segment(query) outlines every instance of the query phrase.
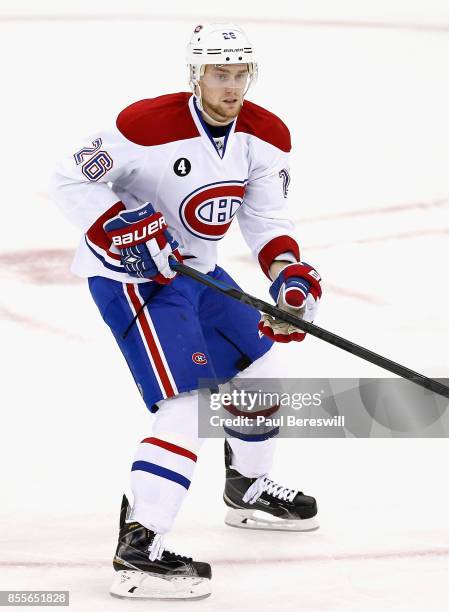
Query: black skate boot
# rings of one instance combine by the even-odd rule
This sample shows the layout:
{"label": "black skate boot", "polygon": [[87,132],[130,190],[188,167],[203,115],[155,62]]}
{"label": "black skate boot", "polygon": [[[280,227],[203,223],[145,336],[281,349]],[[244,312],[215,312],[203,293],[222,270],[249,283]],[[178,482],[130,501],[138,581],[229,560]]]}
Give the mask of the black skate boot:
{"label": "black skate boot", "polygon": [[211,566],[207,563],[194,561],[190,558],[164,550],[161,535],[146,528],[137,522],[127,522],[126,519],[130,512],[130,508],[127,498],[123,495],[120,518],[120,530],[117,549],[113,561],[113,567],[117,572],[116,577],[110,590],[112,596],[123,598],[159,599],[201,599],[210,595]]}
{"label": "black skate boot", "polygon": [[229,444],[225,440],[225,457],[226,477],[224,495],[224,502],[229,508],[224,521],[230,526],[251,529],[279,530],[294,531],[309,531],[317,529],[319,525],[316,518],[317,510],[317,504],[315,498],[305,495],[299,491],[281,486],[271,480],[265,475],[258,478],[247,478],[231,467],[232,452]]}

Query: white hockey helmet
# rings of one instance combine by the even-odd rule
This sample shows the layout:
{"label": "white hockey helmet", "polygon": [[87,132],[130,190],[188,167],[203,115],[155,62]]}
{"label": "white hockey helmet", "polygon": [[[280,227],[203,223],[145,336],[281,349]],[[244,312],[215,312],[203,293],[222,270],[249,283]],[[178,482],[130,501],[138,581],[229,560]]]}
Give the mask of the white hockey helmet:
{"label": "white hockey helmet", "polygon": [[250,84],[256,80],[258,68],[253,47],[241,27],[231,23],[215,23],[206,25],[197,25],[187,48],[187,63],[190,71],[189,83],[193,92],[198,96],[197,86],[204,73],[206,65],[247,64],[249,76],[248,83],[245,89],[244,94],[248,91]]}

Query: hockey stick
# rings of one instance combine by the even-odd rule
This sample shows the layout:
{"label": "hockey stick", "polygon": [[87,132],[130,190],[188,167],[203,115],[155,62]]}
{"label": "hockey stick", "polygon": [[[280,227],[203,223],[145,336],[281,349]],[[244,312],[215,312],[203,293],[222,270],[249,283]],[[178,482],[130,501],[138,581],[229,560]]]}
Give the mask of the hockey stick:
{"label": "hockey stick", "polygon": [[[171,258],[170,267],[181,275],[189,277],[228,296],[252,307],[279,320],[284,321],[328,343],[338,347],[363,359],[412,382],[443,396],[449,399],[449,387],[436,380],[427,377],[346,339],[286,312],[273,305],[202,273]],[[141,310],[145,307],[144,303]]]}

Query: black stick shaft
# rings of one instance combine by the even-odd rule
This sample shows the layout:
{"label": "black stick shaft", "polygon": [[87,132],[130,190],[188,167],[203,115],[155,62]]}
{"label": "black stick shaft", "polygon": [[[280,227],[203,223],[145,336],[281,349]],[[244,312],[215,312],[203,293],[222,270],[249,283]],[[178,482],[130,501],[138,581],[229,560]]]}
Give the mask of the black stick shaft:
{"label": "black stick shaft", "polygon": [[279,320],[284,321],[324,341],[361,358],[401,377],[407,379],[420,386],[430,390],[449,399],[449,388],[438,381],[427,377],[355,343],[286,312],[273,305],[233,287],[227,285],[186,265],[172,259],[170,265],[172,269],[180,273],[231,297]]}

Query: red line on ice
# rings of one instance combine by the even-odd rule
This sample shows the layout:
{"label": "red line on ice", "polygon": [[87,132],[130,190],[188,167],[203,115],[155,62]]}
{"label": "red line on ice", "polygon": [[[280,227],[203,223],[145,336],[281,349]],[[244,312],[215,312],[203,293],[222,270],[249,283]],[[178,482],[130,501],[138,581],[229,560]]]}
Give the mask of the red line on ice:
{"label": "red line on ice", "polygon": [[[328,562],[343,561],[341,562],[399,559],[410,559],[426,557],[449,557],[449,548],[439,548],[422,550],[377,552],[369,553],[355,553],[320,555],[314,555],[298,557],[275,557],[230,559],[222,558],[209,558],[208,561],[213,565],[228,566],[241,565],[267,565],[281,563],[303,563]],[[89,567],[110,566],[110,560],[100,559],[96,561],[42,561],[28,560],[27,559],[10,561],[4,560],[0,560],[0,567],[21,567],[38,568],[47,567],[76,568]]]}
{"label": "red line on ice", "polygon": [[449,199],[445,198],[445,199],[436,200],[425,202],[420,202],[398,205],[394,205],[383,207],[379,207],[364,209],[359,209],[309,217],[298,218],[295,222],[304,224],[320,222],[335,219],[351,218],[365,216],[391,214],[405,212],[412,210],[420,210],[425,211],[428,209],[434,209],[449,206]]}
{"label": "red line on ice", "polygon": [[26,15],[13,14],[0,16],[0,22],[7,23],[52,22],[92,22],[96,21],[105,22],[130,21],[175,22],[202,23],[212,20],[216,22],[221,21],[260,25],[273,25],[295,27],[322,27],[375,29],[423,32],[449,33],[449,24],[428,23],[398,22],[350,20],[288,18],[257,17],[251,16],[226,16],[198,14],[183,15],[167,14],[153,15],[146,13],[102,14],[83,14],[49,14],[45,15],[31,14]]}

